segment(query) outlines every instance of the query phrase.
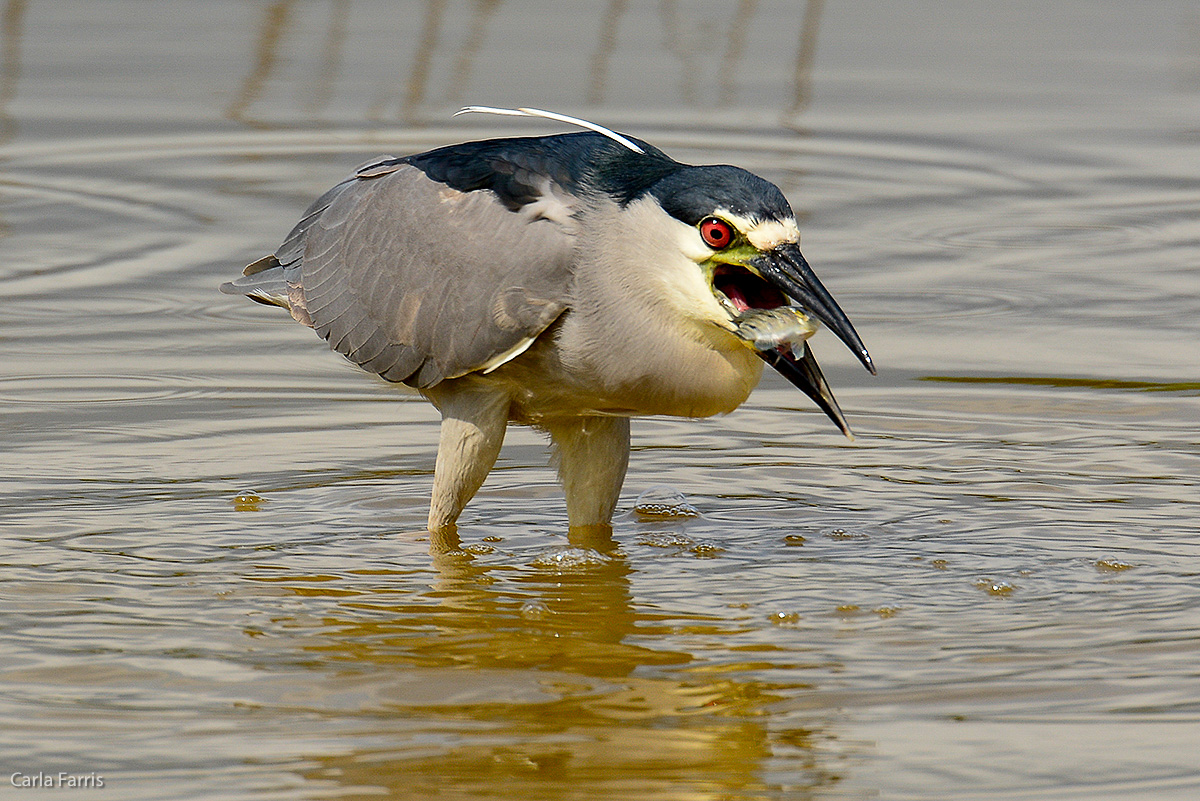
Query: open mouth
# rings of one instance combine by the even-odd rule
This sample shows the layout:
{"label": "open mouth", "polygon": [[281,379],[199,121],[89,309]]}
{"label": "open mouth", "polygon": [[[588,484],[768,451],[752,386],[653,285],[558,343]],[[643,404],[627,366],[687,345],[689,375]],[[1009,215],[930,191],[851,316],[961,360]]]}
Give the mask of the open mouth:
{"label": "open mouth", "polygon": [[817,322],[797,307],[788,305],[789,299],[783,291],[743,267],[724,264],[715,268],[713,278],[714,294],[730,316],[734,334],[760,352],[782,348],[789,349],[804,342],[816,332]]}
{"label": "open mouth", "polygon": [[781,291],[766,281],[741,266],[722,264],[715,268],[712,282],[719,299],[727,303],[735,316],[750,309],[772,309],[787,304],[788,300]]}
{"label": "open mouth", "polygon": [[732,333],[753,348],[758,355],[791,383],[808,395],[847,436],[851,436],[849,427],[807,343],[821,320],[851,348],[870,371],[874,373],[874,366],[852,325],[813,272],[795,244],[785,244],[756,258],[753,265],[768,279],[737,265],[717,264],[712,272],[712,292],[731,317]]}

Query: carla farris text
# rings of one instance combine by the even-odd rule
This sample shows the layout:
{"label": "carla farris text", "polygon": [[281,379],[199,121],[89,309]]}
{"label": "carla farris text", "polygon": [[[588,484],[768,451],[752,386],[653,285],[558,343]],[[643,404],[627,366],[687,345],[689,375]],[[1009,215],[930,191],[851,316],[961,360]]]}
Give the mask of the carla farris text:
{"label": "carla farris text", "polygon": [[74,774],[65,772],[49,773],[39,771],[35,773],[14,772],[10,776],[10,783],[13,787],[22,788],[60,788],[65,789],[104,788],[104,777],[94,772],[86,774]]}

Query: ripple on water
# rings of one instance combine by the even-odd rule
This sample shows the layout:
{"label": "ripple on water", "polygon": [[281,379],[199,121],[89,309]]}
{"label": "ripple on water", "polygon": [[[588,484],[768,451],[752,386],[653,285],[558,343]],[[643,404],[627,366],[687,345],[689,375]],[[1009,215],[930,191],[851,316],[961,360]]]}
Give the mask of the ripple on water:
{"label": "ripple on water", "polygon": [[1135,237],[1129,229],[1118,225],[1086,224],[1076,220],[1057,224],[1048,220],[1047,209],[1031,210],[1028,220],[1010,220],[993,221],[985,228],[963,222],[963,227],[948,227],[912,228],[907,230],[907,238],[924,243],[933,243],[951,247],[975,250],[983,248],[1006,249],[1043,249],[1068,251],[1074,253],[1089,250],[1102,250],[1125,244]]}
{"label": "ripple on water", "polygon": [[144,199],[154,194],[148,185],[113,177],[84,182],[89,185],[74,189],[29,181],[5,185],[5,202],[0,207],[0,218],[11,231],[0,273],[6,295],[43,298],[60,296],[76,288],[123,285],[140,272],[155,272],[178,260],[185,232],[205,228],[205,219],[185,209]]}
{"label": "ripple on water", "polygon": [[[240,262],[244,253],[272,247],[288,226],[280,222],[280,231],[258,231],[263,219],[263,182],[281,184],[306,173],[305,161],[313,156],[329,156],[328,179],[313,176],[310,191],[319,191],[383,148],[409,152],[449,140],[426,128],[418,133],[399,132],[382,138],[366,133],[271,133],[70,140],[7,146],[5,179],[1,183],[0,219],[9,235],[0,275],[6,295],[40,300],[69,297],[75,290],[105,286],[130,288],[166,275],[191,276],[198,260]],[[83,299],[71,299],[85,311]]]}
{"label": "ripple on water", "polygon": [[10,403],[33,404],[120,404],[194,397],[205,393],[205,388],[196,385],[200,379],[182,375],[143,375],[74,374],[70,375],[24,375],[0,377],[0,399]]}
{"label": "ripple on water", "polygon": [[1045,295],[1032,290],[1025,292],[1009,287],[987,289],[979,288],[945,287],[935,293],[926,290],[892,291],[883,296],[860,292],[839,292],[843,304],[855,308],[855,319],[860,325],[872,322],[904,322],[920,321],[924,324],[939,320],[998,318],[1020,314],[1029,314],[1032,309],[1050,304]]}

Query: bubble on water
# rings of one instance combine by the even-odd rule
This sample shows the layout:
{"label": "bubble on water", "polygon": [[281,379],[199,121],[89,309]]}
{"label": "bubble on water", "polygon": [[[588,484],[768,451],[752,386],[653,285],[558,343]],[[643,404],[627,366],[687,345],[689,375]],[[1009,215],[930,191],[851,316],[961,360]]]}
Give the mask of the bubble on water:
{"label": "bubble on water", "polygon": [[476,555],[485,555],[494,553],[496,549],[490,545],[478,543],[462,546],[462,550],[468,553]]}
{"label": "bubble on water", "polygon": [[249,511],[254,512],[261,511],[263,505],[268,501],[252,490],[244,490],[237,493],[231,501],[236,511]]}
{"label": "bubble on water", "polygon": [[554,614],[544,601],[537,599],[527,601],[521,605],[519,613],[522,618],[529,620],[537,620],[546,618]]}
{"label": "bubble on water", "polygon": [[1120,572],[1132,569],[1134,565],[1115,558],[1103,558],[1095,562],[1096,569],[1101,572]]}
{"label": "bubble on water", "polygon": [[870,538],[867,533],[855,530],[850,530],[842,528],[835,528],[825,533],[825,537],[836,540],[865,540]]}
{"label": "bubble on water", "polygon": [[564,571],[581,569],[608,564],[612,560],[598,551],[586,548],[566,547],[547,552],[535,558],[531,564],[536,567],[547,568]]}
{"label": "bubble on water", "polygon": [[803,546],[806,541],[804,536],[797,534],[790,534],[792,535],[787,535],[783,538],[785,545],[792,546]]}
{"label": "bubble on water", "polygon": [[779,626],[795,625],[802,619],[800,614],[796,612],[786,612],[780,611],[771,614],[768,618],[772,624]]}
{"label": "bubble on water", "polygon": [[694,545],[690,548],[691,553],[698,557],[705,558],[715,558],[725,551],[725,549],[712,543],[701,542]]}
{"label": "bubble on water", "polygon": [[672,548],[685,548],[693,545],[693,540],[683,535],[675,533],[645,533],[639,537],[639,544],[654,547],[667,549]]}
{"label": "bubble on water", "polygon": [[996,596],[1005,597],[1010,595],[1015,591],[1016,587],[1007,581],[995,581],[988,579],[981,579],[975,583],[976,588],[980,589],[991,595]]}
{"label": "bubble on water", "polygon": [[695,518],[700,516],[699,511],[686,500],[683,494],[668,486],[660,485],[646,490],[640,495],[635,503],[633,510],[635,514],[642,518],[659,519]]}
{"label": "bubble on water", "polygon": [[936,569],[941,570],[947,570],[949,566],[949,561],[945,559],[939,558],[931,561],[930,565]]}
{"label": "bubble on water", "polygon": [[888,605],[884,605],[871,610],[881,618],[885,619],[893,617],[899,613],[900,609],[898,606]]}
{"label": "bubble on water", "polygon": [[835,611],[837,615],[846,617],[856,615],[861,611],[861,607],[856,604],[849,603],[847,604],[842,604],[837,606]]}

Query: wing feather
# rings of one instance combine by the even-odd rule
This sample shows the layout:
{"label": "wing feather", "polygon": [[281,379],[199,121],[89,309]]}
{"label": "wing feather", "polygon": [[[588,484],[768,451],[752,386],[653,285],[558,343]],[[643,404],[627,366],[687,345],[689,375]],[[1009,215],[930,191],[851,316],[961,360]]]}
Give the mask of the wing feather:
{"label": "wing feather", "polygon": [[[275,254],[293,292],[298,291],[315,330],[347,358],[389,380],[424,387],[474,371],[491,369],[520,352],[565,310],[570,289],[574,244],[569,229],[547,216],[520,214],[491,190],[461,191],[429,178],[422,170],[400,160],[374,162],[315,201]],[[544,192],[556,192],[547,201],[562,206],[562,190],[543,177]]]}

